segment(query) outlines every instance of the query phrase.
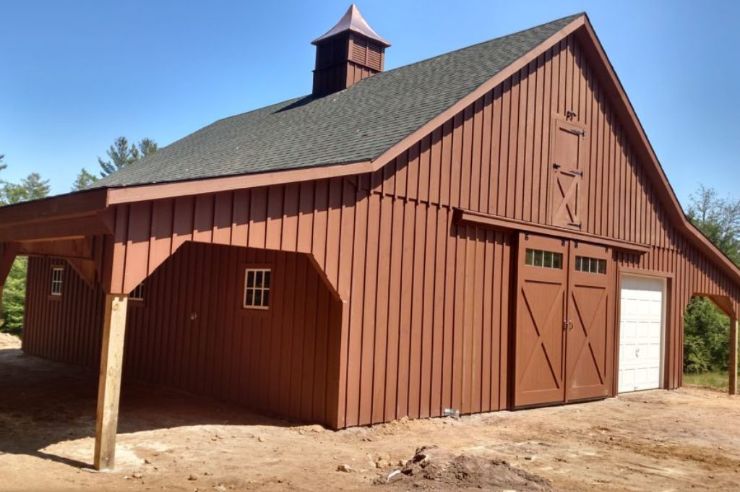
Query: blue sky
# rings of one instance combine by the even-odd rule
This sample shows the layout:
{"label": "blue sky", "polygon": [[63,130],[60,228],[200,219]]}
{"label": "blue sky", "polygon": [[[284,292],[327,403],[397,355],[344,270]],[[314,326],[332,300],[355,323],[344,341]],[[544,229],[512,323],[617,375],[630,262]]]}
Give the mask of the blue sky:
{"label": "blue sky", "polygon": [[[349,0],[312,2],[183,1],[29,0],[0,2],[0,150],[10,168],[0,176],[13,181],[35,170],[51,180],[53,193],[67,192],[81,167],[97,171],[97,161],[117,135],[137,139],[150,136],[163,146],[217,119],[309,92],[315,51],[310,41],[332,26],[349,6]],[[701,183],[717,188],[723,195],[739,196],[740,176],[740,2],[730,0],[711,2],[665,1],[521,1],[359,0],[357,4],[370,24],[394,45],[386,52],[388,69],[581,11],[587,11],[681,202]]]}

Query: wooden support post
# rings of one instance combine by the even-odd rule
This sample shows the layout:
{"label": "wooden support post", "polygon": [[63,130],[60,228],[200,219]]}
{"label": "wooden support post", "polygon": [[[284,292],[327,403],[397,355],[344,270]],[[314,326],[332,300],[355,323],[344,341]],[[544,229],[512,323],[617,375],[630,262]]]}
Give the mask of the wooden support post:
{"label": "wooden support post", "polygon": [[729,340],[729,394],[735,396],[738,392],[737,377],[738,367],[738,337],[739,323],[737,319],[731,318]]}
{"label": "wooden support post", "polygon": [[4,292],[4,286],[11,269],[16,256],[16,252],[17,248],[15,246],[4,243],[0,243],[0,325],[4,325],[5,321],[1,316],[3,294]]}
{"label": "wooden support post", "polygon": [[107,294],[105,298],[105,314],[103,331],[97,407],[96,439],[95,444],[94,465],[96,469],[113,469],[115,461],[115,445],[117,429],[125,332],[128,296]]}

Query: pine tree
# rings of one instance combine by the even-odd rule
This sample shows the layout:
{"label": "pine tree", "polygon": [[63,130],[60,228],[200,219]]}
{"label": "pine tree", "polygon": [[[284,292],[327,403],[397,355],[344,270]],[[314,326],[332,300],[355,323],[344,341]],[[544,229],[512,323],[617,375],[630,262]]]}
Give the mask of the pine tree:
{"label": "pine tree", "polygon": [[72,187],[72,191],[79,191],[87,189],[99,179],[94,175],[83,168],[78,175]]}
{"label": "pine tree", "polygon": [[135,162],[156,152],[158,149],[156,142],[147,138],[142,139],[138,144],[129,144],[128,138],[122,137],[118,137],[106,152],[110,160],[104,160],[98,157],[98,162],[101,169],[100,176],[105,177]]}
{"label": "pine tree", "polygon": [[[0,308],[0,330],[17,334],[21,333],[23,324],[25,299],[27,266],[27,259],[19,256],[14,262],[5,283]],[[0,182],[0,205],[16,203],[23,201],[38,199],[48,196],[50,188],[47,180],[43,180],[38,173],[31,173],[19,183]],[[0,171],[6,167],[0,155]]]}
{"label": "pine tree", "polygon": [[140,153],[142,158],[148,156],[157,152],[158,148],[157,143],[153,140],[148,138],[144,138],[139,142],[138,147]]}
{"label": "pine tree", "polygon": [[8,204],[12,204],[26,201],[39,199],[48,196],[50,189],[49,180],[43,180],[38,173],[31,173],[19,183],[5,183],[3,186],[3,200]]}

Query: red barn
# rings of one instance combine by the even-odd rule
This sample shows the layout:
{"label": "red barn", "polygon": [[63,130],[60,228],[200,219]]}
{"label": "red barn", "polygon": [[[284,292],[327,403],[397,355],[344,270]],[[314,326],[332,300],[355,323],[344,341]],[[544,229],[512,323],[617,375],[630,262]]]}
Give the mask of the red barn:
{"label": "red barn", "polygon": [[605,398],[630,390],[679,387],[682,381],[683,311],[693,294],[711,297],[732,319],[732,367],[736,367],[737,314],[740,307],[740,271],[687,221],[651,146],[585,14],[572,16],[385,72],[384,51],[391,45],[371,28],[353,5],[335,27],[314,41],[317,53],[311,94],[217,121],[99,182],[94,189],[0,209],[0,284],[17,254],[30,256],[23,348],[29,354],[100,369],[96,467],[112,466],[121,376],[211,395],[292,419],[339,428],[394,420],[440,416],[449,408],[465,414]]}

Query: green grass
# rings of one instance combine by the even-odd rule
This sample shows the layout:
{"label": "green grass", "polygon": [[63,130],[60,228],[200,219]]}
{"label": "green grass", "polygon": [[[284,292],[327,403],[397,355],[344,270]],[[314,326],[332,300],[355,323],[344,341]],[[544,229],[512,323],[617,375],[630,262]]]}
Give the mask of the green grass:
{"label": "green grass", "polygon": [[[684,373],[684,385],[691,386],[697,386],[725,391],[728,390],[728,372],[707,372],[698,374],[688,373]],[[738,373],[740,376],[740,371]]]}

